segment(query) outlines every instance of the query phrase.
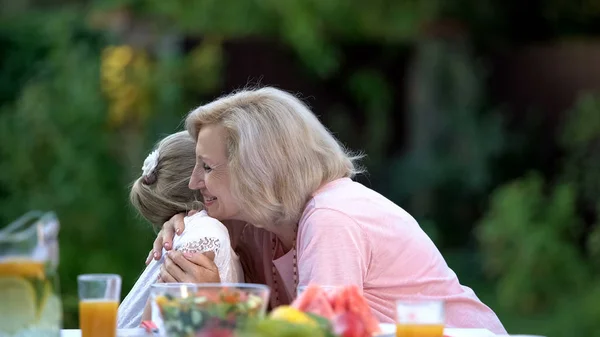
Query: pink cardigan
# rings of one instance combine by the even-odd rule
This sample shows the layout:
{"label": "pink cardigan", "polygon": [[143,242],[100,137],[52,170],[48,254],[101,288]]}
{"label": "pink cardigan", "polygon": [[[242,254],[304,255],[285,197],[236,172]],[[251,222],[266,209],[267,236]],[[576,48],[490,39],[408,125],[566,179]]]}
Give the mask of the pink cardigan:
{"label": "pink cardigan", "polygon": [[[497,334],[506,334],[505,329],[493,311],[479,300],[471,289],[460,284],[456,275],[447,265],[440,252],[411,215],[378,193],[348,178],[342,178],[325,185],[317,191],[307,205],[299,223],[297,242],[297,258],[300,286],[312,283],[324,285],[356,284],[362,288],[365,297],[374,313],[381,322],[393,322],[395,318],[395,300],[438,299],[445,301],[446,326],[460,328],[485,328]],[[251,263],[256,270],[254,280],[274,287],[272,264],[276,267],[275,277],[278,285],[279,303],[272,301],[272,305],[288,303],[295,297],[296,290],[293,279],[293,251],[284,254],[278,242],[273,255],[272,233],[247,225],[242,240],[251,251],[259,250],[263,254],[251,254],[253,259]]]}

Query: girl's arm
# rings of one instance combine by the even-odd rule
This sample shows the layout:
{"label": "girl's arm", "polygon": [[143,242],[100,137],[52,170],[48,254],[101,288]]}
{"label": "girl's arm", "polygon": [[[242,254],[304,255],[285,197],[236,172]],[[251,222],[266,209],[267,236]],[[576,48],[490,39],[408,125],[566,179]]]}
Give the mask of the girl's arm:
{"label": "girl's arm", "polygon": [[141,321],[150,321],[152,318],[152,312],[151,303],[151,299],[149,298],[147,302],[143,312]]}

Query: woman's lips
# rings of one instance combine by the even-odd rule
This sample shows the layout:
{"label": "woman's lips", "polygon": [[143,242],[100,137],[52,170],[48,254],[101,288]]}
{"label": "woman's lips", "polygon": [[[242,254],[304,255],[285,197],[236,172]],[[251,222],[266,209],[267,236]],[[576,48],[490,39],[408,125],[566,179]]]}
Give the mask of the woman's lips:
{"label": "woman's lips", "polygon": [[217,198],[215,197],[210,197],[204,196],[204,202],[206,206],[211,205],[209,204],[215,203],[213,202],[217,200]]}

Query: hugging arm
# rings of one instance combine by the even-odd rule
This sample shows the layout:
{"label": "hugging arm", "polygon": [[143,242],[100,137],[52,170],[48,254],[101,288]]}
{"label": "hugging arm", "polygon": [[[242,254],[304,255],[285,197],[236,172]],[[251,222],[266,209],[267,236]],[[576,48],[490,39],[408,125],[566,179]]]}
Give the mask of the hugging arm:
{"label": "hugging arm", "polygon": [[220,282],[220,278],[218,269],[214,262],[214,252],[196,253],[183,253],[179,251],[169,251],[161,268],[159,278],[161,282],[169,283],[169,282],[192,283],[216,283]]}
{"label": "hugging arm", "polygon": [[[146,266],[154,259],[159,260],[161,259],[163,246],[168,251],[173,249],[173,240],[175,235],[179,235],[184,231],[185,227],[184,219],[185,215],[184,212],[173,216],[171,219],[164,223],[162,228],[159,232],[153,244],[153,248],[150,252],[146,260]],[[223,223],[228,230],[230,237],[232,248],[236,248],[243,230],[245,223],[233,220],[223,221]],[[194,214],[190,212],[189,215]]]}
{"label": "hugging arm", "polygon": [[153,259],[160,260],[162,253],[162,249],[163,247],[168,251],[173,248],[173,241],[175,234],[180,235],[185,228],[184,219],[185,215],[183,212],[178,214],[174,215],[171,219],[164,223],[155,240],[153,244],[153,248],[150,252],[146,260],[146,265],[148,265]]}

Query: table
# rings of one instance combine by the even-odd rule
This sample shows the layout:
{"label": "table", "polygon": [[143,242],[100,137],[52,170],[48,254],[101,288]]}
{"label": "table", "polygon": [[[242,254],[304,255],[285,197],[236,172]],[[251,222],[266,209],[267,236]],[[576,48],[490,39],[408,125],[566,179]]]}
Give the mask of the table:
{"label": "table", "polygon": [[[142,328],[136,328],[132,329],[118,329],[117,337],[149,337],[154,335],[148,333]],[[62,329],[61,332],[61,337],[81,337],[81,331],[78,329]]]}
{"label": "table", "polygon": [[[452,337],[501,337],[494,334],[486,329],[468,329],[446,328],[444,331],[444,335]],[[144,329],[138,328],[136,329],[119,329],[118,332],[117,337],[146,337],[153,335],[146,333]],[[61,337],[81,337],[81,332],[77,329],[66,329],[61,331]],[[391,335],[385,334],[386,337]],[[394,336],[393,334],[390,336]]]}

